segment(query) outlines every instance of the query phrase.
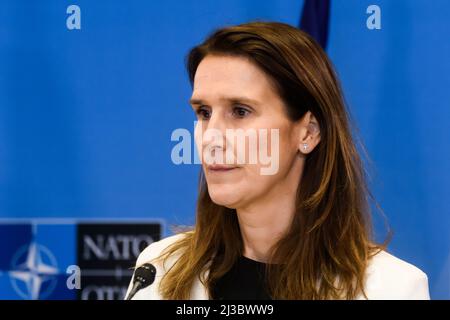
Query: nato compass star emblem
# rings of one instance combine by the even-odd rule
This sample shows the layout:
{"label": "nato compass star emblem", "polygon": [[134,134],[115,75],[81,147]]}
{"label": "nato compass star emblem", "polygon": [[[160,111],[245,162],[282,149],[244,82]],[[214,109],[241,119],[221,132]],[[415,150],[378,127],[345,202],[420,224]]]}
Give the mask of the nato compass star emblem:
{"label": "nato compass star emblem", "polygon": [[12,271],[9,272],[10,278],[13,286],[18,295],[25,299],[36,300],[40,298],[42,299],[48,296],[56,286],[58,270],[56,260],[52,253],[45,247],[34,242],[21,248],[17,251],[12,260]]}

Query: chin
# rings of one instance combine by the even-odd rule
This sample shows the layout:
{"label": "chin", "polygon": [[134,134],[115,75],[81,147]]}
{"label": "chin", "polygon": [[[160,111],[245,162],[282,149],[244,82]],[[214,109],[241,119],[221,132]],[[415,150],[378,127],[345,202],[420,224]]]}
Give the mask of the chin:
{"label": "chin", "polygon": [[208,190],[210,198],[215,204],[227,207],[228,208],[235,209],[241,201],[241,195],[237,192],[235,186],[230,186],[216,185],[214,186],[208,186]]}

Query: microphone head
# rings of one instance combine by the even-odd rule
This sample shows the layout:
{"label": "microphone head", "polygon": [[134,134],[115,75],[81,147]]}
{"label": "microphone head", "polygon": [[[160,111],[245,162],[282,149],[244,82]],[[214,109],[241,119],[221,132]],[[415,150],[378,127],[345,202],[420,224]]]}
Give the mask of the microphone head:
{"label": "microphone head", "polygon": [[134,283],[138,282],[140,285],[140,289],[144,288],[148,286],[154,282],[156,273],[156,269],[152,264],[148,263],[147,263],[135,269],[134,278]]}

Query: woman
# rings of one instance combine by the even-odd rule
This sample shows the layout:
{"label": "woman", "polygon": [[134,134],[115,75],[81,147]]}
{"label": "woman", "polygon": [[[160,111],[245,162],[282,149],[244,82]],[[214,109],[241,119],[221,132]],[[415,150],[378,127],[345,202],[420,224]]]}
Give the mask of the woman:
{"label": "woman", "polygon": [[[197,116],[196,141],[203,159],[195,228],[191,231],[182,233],[152,244],[141,253],[136,264],[152,263],[156,268],[155,282],[137,293],[133,299],[429,299],[427,276],[417,268],[391,255],[372,242],[367,189],[363,167],[352,138],[350,124],[337,78],[325,53],[313,39],[303,32],[286,24],[256,22],[221,29],[212,34],[205,42],[190,51],[187,62],[188,70],[193,89],[191,104]],[[260,154],[262,148],[268,146],[268,154],[277,157],[275,170],[268,174],[261,173],[267,163],[243,161],[238,162],[238,144],[227,136],[227,131],[238,129],[277,133],[264,143],[259,135],[257,147],[246,146],[245,152]],[[209,130],[223,134],[223,141],[205,133]],[[224,154],[231,155],[232,162],[224,161]]]}

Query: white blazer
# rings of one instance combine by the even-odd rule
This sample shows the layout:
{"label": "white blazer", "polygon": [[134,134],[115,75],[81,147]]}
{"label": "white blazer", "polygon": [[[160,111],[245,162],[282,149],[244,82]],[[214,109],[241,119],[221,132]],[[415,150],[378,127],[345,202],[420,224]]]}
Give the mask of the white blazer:
{"label": "white blazer", "polygon": [[[385,300],[404,300],[408,299],[419,300],[426,300],[430,299],[428,285],[428,279],[426,274],[416,267],[384,251],[381,251],[370,260],[367,270],[366,275],[365,291],[368,299]],[[149,286],[137,292],[133,298],[137,300],[157,300],[162,299],[161,295],[158,289],[161,279],[169,267],[176,261],[177,257],[171,257],[163,268],[162,262],[153,262],[167,246],[180,239],[184,234],[178,234],[150,244],[138,257],[136,265],[137,267],[145,263],[152,263],[156,268],[156,274],[155,281]],[[191,297],[192,300],[205,300],[209,299],[208,293],[206,287],[201,283],[198,277],[192,288]],[[128,296],[133,280],[133,278],[127,292]],[[361,294],[357,299],[366,299]]]}

